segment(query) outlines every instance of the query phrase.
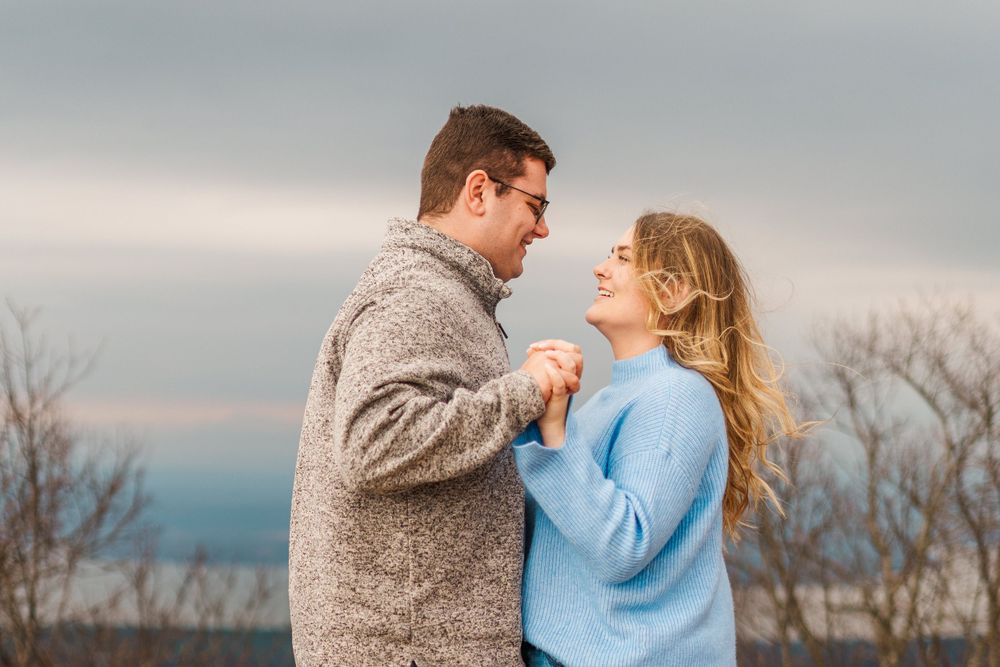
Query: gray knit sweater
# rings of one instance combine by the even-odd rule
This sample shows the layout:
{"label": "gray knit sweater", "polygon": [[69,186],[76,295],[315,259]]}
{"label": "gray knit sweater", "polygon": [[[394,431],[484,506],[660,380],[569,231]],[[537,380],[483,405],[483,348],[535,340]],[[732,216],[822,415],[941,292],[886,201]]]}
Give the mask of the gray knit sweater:
{"label": "gray knit sweater", "polygon": [[324,339],[314,371],[302,428],[292,501],[289,564],[289,590],[294,651],[297,665],[408,666],[519,665],[523,518],[523,490],[508,443],[545,409],[539,388],[527,372],[511,372],[504,341],[495,319],[496,304],[511,293],[480,254],[418,221],[391,220],[384,245],[342,307]]}

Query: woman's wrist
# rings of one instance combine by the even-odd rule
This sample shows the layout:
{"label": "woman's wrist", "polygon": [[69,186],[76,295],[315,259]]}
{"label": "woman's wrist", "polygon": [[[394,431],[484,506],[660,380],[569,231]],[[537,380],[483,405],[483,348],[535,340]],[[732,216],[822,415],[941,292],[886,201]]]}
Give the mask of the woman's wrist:
{"label": "woman's wrist", "polygon": [[554,421],[539,420],[538,424],[544,447],[555,448],[561,447],[565,439],[565,425],[564,420],[552,420]]}

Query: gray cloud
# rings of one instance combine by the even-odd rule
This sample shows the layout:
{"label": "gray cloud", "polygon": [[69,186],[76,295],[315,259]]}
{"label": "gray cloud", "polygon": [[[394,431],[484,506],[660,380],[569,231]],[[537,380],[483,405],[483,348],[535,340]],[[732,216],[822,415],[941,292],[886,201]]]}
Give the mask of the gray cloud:
{"label": "gray cloud", "polygon": [[845,248],[892,247],[930,261],[987,264],[1000,240],[1000,225],[994,224],[1000,108],[1000,50],[991,31],[1000,11],[986,4],[843,6],[821,8],[773,2],[674,7],[664,3],[639,3],[618,9],[596,3],[484,5],[377,3],[360,6],[306,2],[265,9],[240,3],[92,3],[27,3],[7,9],[0,29],[3,99],[0,136],[8,156],[28,160],[84,159],[205,181],[223,178],[256,183],[413,190],[425,146],[453,103],[484,101],[510,108],[549,137],[560,158],[552,190],[566,198],[626,198],[635,209],[682,195],[739,208],[750,202],[774,202],[771,233],[819,235],[834,226]]}
{"label": "gray cloud", "polygon": [[[990,309],[1000,307],[999,163],[1000,45],[994,32],[1000,16],[997,3],[703,3],[699,4],[574,2],[489,4],[296,2],[264,7],[231,0],[208,2],[7,2],[0,11],[0,171],[29,174],[30,197],[0,185],[0,196],[19,197],[16,216],[0,204],[0,293],[45,308],[52,330],[76,333],[83,342],[108,340],[97,372],[81,389],[84,398],[144,397],[151,400],[302,401],[320,337],[381,237],[385,216],[412,214],[423,152],[453,103],[487,102],[509,109],[540,131],[558,153],[559,165],[550,180],[552,237],[532,249],[512,299],[500,308],[516,365],[529,341],[555,335],[581,341],[589,358],[585,393],[604,382],[611,362],[605,341],[581,320],[595,284],[588,270],[625,226],[646,206],[702,205],[747,262],[763,294],[765,329],[780,349],[798,351],[814,317],[863,308],[934,286],[975,295]],[[159,466],[177,441],[176,462],[211,445],[208,468],[245,449],[247,426],[230,423],[199,430],[154,433]],[[307,230],[318,238],[265,250],[267,220],[253,219],[254,243],[227,252],[220,240],[249,226],[238,214],[223,225],[213,216],[233,197],[256,190],[268,195],[244,204],[274,212],[274,238]],[[252,446],[268,466],[292,465],[295,430],[269,424]],[[94,192],[85,207],[60,199],[44,215],[70,215],[61,225],[29,215],[49,176],[55,198],[92,187],[89,179],[63,188],[74,173],[93,176]],[[316,202],[298,225],[281,218],[287,203],[299,188]],[[322,208],[342,201],[340,228],[322,229]],[[125,205],[103,209],[97,199],[113,198],[117,173]],[[144,208],[159,230],[143,243]],[[396,209],[402,194],[415,196],[411,210]],[[198,245],[201,225],[213,240]]]}

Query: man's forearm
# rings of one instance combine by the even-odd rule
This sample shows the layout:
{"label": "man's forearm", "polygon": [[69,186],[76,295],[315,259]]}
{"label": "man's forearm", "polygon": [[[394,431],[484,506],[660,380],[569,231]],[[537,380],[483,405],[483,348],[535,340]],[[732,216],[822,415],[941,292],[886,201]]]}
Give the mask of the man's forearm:
{"label": "man's forearm", "polygon": [[339,392],[333,436],[345,483],[357,490],[374,493],[392,493],[465,475],[486,464],[501,451],[533,420],[545,410],[536,382],[525,372],[513,372],[487,383],[476,392],[457,388],[449,401],[442,401],[404,382],[384,383],[368,392],[351,393],[365,399],[352,401]]}

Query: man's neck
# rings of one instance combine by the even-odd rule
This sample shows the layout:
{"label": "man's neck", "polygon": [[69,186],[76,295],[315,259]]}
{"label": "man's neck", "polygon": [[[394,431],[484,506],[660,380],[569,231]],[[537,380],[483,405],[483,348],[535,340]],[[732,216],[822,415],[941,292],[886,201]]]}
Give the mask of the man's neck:
{"label": "man's neck", "polygon": [[473,239],[469,236],[468,232],[471,227],[467,222],[458,220],[452,216],[446,216],[436,217],[420,217],[417,221],[430,227],[441,233],[450,237],[475,251],[479,252]]}

